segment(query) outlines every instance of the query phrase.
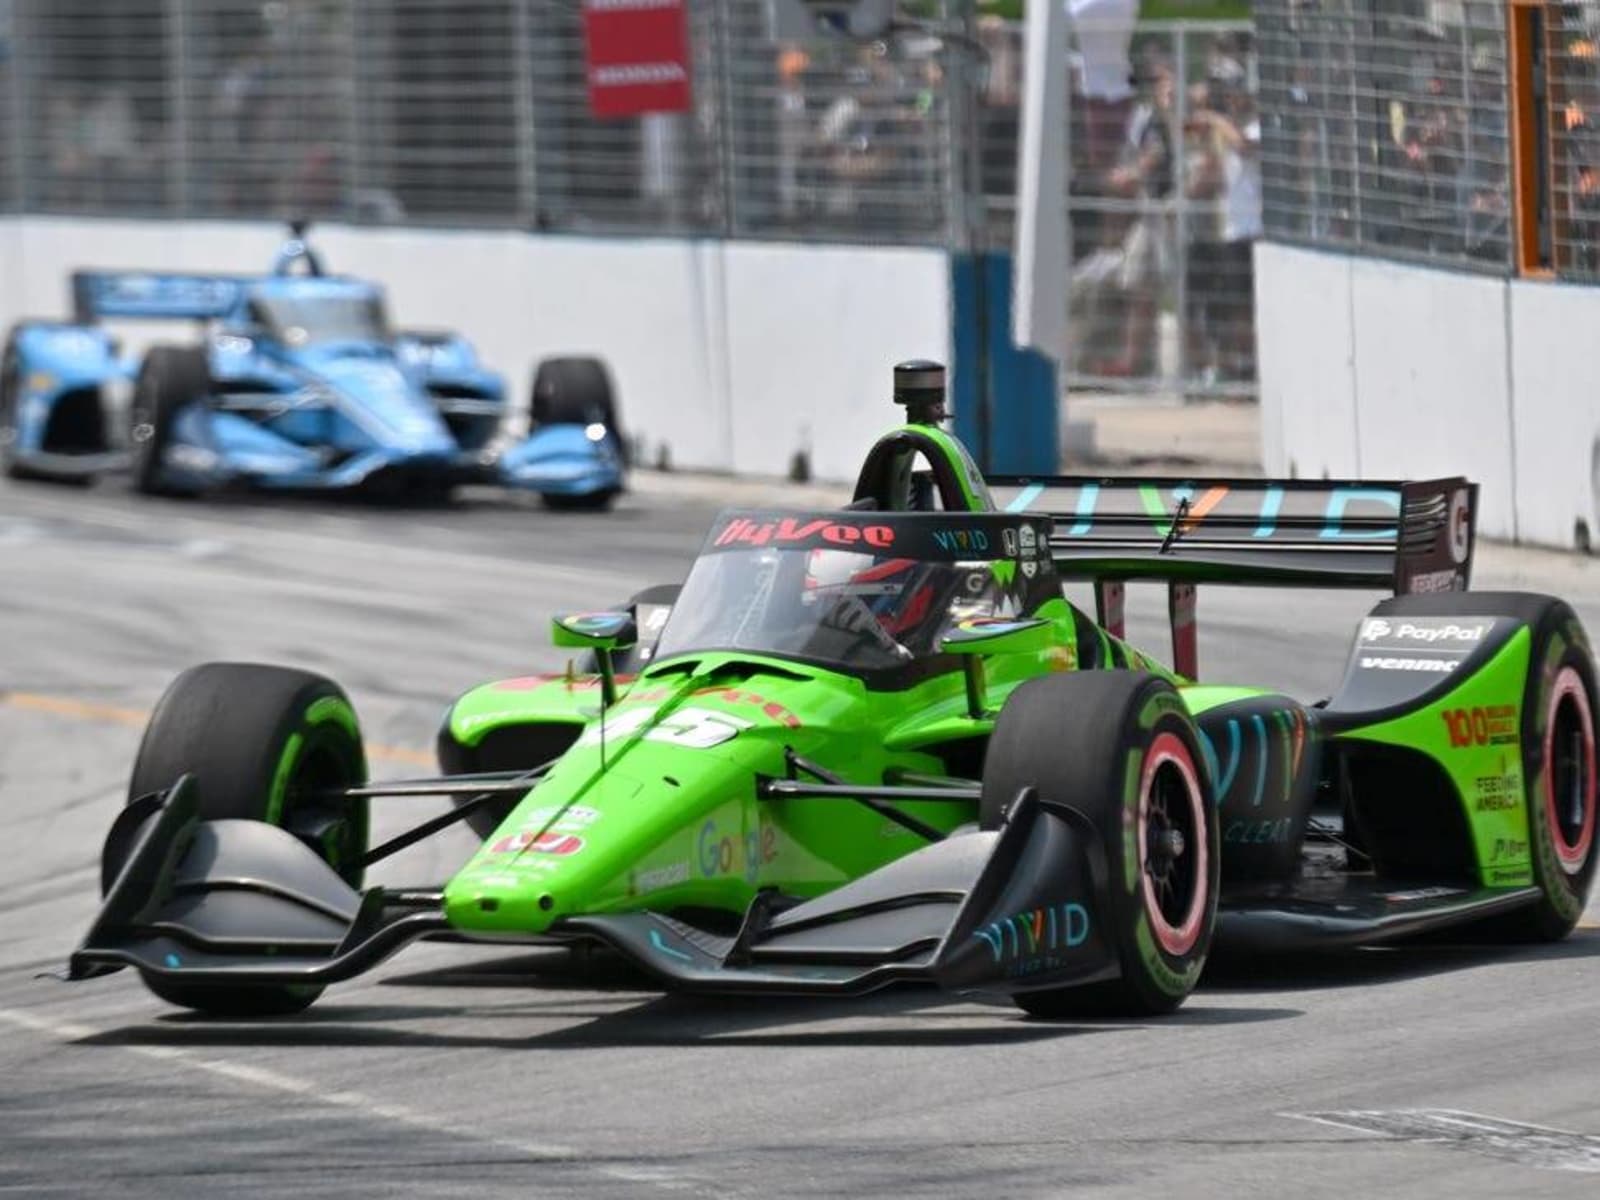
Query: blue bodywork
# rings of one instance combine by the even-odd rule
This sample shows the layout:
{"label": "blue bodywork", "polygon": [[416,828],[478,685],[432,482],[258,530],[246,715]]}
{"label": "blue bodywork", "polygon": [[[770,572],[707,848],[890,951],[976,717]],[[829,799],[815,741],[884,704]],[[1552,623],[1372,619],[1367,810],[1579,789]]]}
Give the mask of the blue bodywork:
{"label": "blue bodywork", "polygon": [[367,281],[323,275],[313,253],[298,237],[286,244],[271,275],[256,277],[80,272],[72,276],[76,323],[26,322],[14,327],[0,372],[12,381],[0,396],[0,451],[13,474],[89,477],[127,464],[128,436],[116,418],[139,373],[139,361],[122,355],[100,322],[110,319],[185,319],[203,323],[211,395],[179,410],[171,419],[159,453],[159,485],[167,491],[198,491],[239,484],[272,489],[347,489],[376,484],[437,490],[458,483],[490,483],[539,492],[557,500],[605,502],[624,486],[623,452],[616,430],[601,423],[544,425],[517,443],[500,435],[507,404],[505,380],[481,364],[471,344],[457,334],[390,333],[381,288]]}

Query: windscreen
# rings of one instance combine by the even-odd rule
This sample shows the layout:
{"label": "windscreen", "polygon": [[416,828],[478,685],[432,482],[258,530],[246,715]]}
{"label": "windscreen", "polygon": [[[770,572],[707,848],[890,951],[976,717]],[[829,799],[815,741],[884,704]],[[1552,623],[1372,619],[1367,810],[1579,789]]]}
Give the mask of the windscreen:
{"label": "windscreen", "polygon": [[[962,555],[953,542],[950,554],[917,553],[918,548],[940,548],[927,538],[887,538],[881,547],[816,545],[816,538],[794,538],[795,544],[748,545],[714,538],[691,571],[658,642],[655,659],[692,651],[745,650],[862,671],[892,670],[937,653],[940,637],[959,621],[970,618],[1024,615],[1056,586],[1043,577],[1042,564],[1030,561],[1025,573],[1018,561],[981,554]],[[735,521],[724,530],[757,529],[757,525]],[[992,538],[997,549],[1003,540],[998,530]]]}
{"label": "windscreen", "polygon": [[349,341],[371,342],[388,340],[389,334],[382,298],[372,294],[347,293],[318,295],[285,295],[254,298],[251,306],[258,319],[264,322],[273,335],[288,345],[297,347],[320,342]]}

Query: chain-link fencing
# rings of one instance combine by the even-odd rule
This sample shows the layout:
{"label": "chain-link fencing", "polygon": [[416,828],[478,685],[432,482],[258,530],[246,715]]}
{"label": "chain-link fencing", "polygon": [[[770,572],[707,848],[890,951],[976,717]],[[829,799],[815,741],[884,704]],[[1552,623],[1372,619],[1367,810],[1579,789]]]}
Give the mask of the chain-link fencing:
{"label": "chain-link fencing", "polygon": [[1267,228],[1273,239],[1317,243],[1504,274],[1511,262],[1511,160],[1508,118],[1506,7],[1500,0],[1317,0],[1259,0],[1255,16],[1261,51],[1262,103],[1271,116],[1264,132]]}
{"label": "chain-link fencing", "polygon": [[[667,234],[1008,249],[1013,213],[1022,30],[1014,23],[974,20],[961,0],[915,6],[923,25],[875,42],[778,40],[765,0],[685,0],[692,86],[686,111],[602,119],[590,109],[583,6],[572,0],[117,0],[0,0],[0,206],[29,212],[219,218],[331,218],[371,224],[475,225],[608,235]],[[1164,23],[1110,31],[1075,29],[1073,97],[1060,122],[1071,160],[1072,336],[1069,384],[1189,393],[1250,390],[1253,377],[1249,244],[1260,218],[1252,192],[1255,66],[1248,25]],[[1130,76],[1112,100],[1085,85],[1109,43]]]}

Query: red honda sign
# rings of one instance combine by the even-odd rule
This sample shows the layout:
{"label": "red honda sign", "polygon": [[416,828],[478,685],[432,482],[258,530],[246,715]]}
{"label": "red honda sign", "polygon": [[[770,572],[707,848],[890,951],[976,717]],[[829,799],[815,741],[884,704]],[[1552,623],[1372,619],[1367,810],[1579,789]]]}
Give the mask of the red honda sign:
{"label": "red honda sign", "polygon": [[690,109],[690,54],[687,24],[687,0],[583,0],[589,102],[592,113],[600,119],[634,116],[649,113],[684,112]]}

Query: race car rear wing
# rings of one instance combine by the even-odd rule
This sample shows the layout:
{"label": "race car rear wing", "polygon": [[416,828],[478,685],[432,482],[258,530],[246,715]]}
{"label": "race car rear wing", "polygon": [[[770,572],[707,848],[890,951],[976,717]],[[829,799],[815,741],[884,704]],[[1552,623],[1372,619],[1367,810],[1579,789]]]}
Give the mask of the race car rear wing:
{"label": "race car rear wing", "polygon": [[138,271],[119,272],[77,271],[70,276],[74,319],[80,324],[91,324],[101,319],[178,319],[201,320],[221,319],[234,308],[248,279],[240,276],[181,274]]}
{"label": "race car rear wing", "polygon": [[1051,555],[1062,577],[1094,580],[1100,624],[1121,637],[1123,582],[1143,579],[1168,581],[1176,670],[1194,678],[1194,587],[1197,583],[1391,589],[1397,594],[1466,589],[1470,578],[1478,486],[1460,477],[1415,482],[997,476],[986,479],[997,506],[1006,511],[1047,513],[1054,519]]}

